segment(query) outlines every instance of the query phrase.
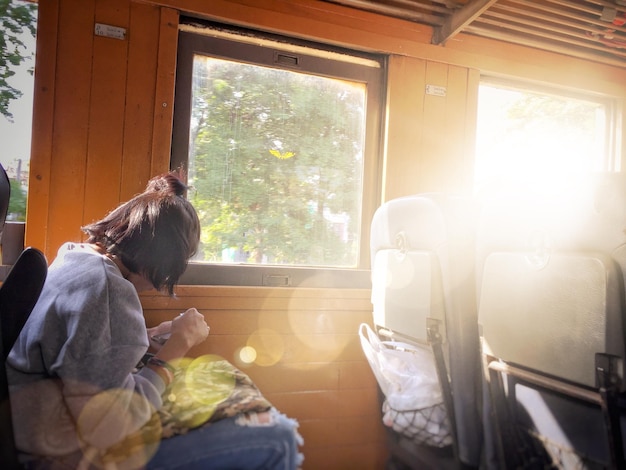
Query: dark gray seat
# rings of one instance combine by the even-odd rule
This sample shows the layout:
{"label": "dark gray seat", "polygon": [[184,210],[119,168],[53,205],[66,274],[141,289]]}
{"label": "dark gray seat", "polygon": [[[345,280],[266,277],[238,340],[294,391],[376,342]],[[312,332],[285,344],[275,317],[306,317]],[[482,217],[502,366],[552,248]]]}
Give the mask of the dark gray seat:
{"label": "dark gray seat", "polygon": [[481,335],[483,365],[489,393],[485,395],[485,416],[489,467],[497,468],[624,468],[618,400],[624,390],[624,275],[626,264],[626,180],[622,174],[598,175],[588,184],[546,195],[521,193],[512,198],[496,197],[485,204],[478,233],[479,285],[478,319]]}
{"label": "dark gray seat", "polygon": [[413,444],[398,436],[391,435],[391,454],[412,468],[477,468],[480,462],[482,439],[479,405],[480,363],[475,294],[474,259],[475,248],[472,204],[463,198],[435,193],[410,196],[391,200],[381,206],[376,212],[371,225],[372,290],[373,322],[378,331],[394,339],[432,347],[448,416],[452,427],[452,446],[446,450]]}
{"label": "dark gray seat", "polygon": [[11,190],[10,185],[10,181],[6,172],[2,165],[0,163],[0,240],[1,240],[3,230],[8,211]]}
{"label": "dark gray seat", "polygon": [[0,287],[0,350],[2,354],[0,365],[0,459],[3,469],[16,469],[20,468],[14,441],[6,368],[6,359],[37,301],[41,292],[47,273],[47,261],[41,251],[29,247],[23,251]]}

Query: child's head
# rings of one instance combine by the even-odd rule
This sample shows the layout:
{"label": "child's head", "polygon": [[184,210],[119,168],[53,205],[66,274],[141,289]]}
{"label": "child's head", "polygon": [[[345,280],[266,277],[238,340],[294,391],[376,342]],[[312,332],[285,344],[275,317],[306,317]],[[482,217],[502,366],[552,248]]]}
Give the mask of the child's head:
{"label": "child's head", "polygon": [[165,289],[172,295],[174,286],[186,268],[188,260],[196,253],[200,236],[200,223],[194,208],[184,196],[187,187],[175,173],[169,173],[152,178],[144,191],[116,208],[103,219],[82,228],[89,235],[88,242],[99,244],[109,253],[118,257],[127,269],[148,279],[157,290]]}

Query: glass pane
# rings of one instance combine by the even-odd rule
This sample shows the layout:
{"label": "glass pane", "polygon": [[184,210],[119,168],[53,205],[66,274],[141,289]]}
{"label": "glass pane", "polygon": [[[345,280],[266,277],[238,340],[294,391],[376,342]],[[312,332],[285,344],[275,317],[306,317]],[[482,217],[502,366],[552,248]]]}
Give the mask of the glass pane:
{"label": "glass pane", "polygon": [[11,192],[7,220],[25,221],[30,157],[34,79],[33,73],[35,64],[37,3],[14,0],[3,6],[5,15],[0,21],[2,36],[0,51],[0,140],[2,147],[0,154],[0,161],[10,180]]}
{"label": "glass pane", "polygon": [[556,181],[572,180],[590,172],[612,170],[608,156],[607,105],[603,102],[573,98],[567,96],[482,84],[479,89],[475,186],[480,190],[487,185],[513,183],[517,190],[521,186],[554,185]]}
{"label": "glass pane", "polygon": [[194,59],[188,172],[191,188],[189,197],[201,216],[202,228],[200,260],[219,263],[240,263],[303,266],[356,267],[358,258],[361,220],[361,196],[363,188],[363,152],[365,132],[366,86],[363,84],[195,55]]}

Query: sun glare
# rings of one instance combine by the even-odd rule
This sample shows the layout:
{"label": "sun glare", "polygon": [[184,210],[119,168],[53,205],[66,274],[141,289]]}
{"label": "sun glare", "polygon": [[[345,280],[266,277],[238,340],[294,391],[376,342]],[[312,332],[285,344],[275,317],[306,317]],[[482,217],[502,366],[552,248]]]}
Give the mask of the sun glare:
{"label": "sun glare", "polygon": [[557,195],[575,188],[590,173],[609,170],[607,154],[607,104],[602,101],[585,100],[568,96],[483,84],[479,91],[475,181],[475,187],[477,195],[506,191],[530,195],[534,193],[542,197]]}

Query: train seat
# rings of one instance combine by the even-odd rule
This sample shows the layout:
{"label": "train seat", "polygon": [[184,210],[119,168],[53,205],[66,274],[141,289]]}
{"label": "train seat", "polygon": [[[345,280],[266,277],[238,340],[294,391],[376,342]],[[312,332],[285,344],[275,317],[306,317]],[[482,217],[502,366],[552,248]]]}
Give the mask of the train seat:
{"label": "train seat", "polygon": [[386,202],[375,213],[371,227],[372,290],[373,322],[380,337],[432,347],[446,407],[452,430],[452,445],[446,458],[442,457],[440,450],[423,445],[415,445],[390,431],[391,455],[412,468],[444,468],[446,459],[451,468],[478,468],[481,450],[481,431],[480,416],[477,408],[480,377],[480,363],[475,296],[473,219],[472,204],[463,198],[433,193],[403,197]]}
{"label": "train seat", "polygon": [[491,198],[483,205],[477,231],[477,268],[478,316],[486,391],[484,406],[487,468],[625,468],[618,403],[624,392],[624,275],[626,267],[626,180],[619,174],[597,175],[588,185],[582,183],[571,189],[553,190],[551,194],[518,192],[516,196]]}

